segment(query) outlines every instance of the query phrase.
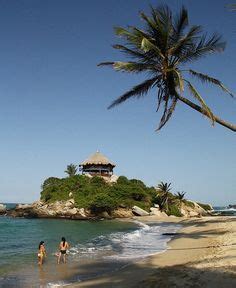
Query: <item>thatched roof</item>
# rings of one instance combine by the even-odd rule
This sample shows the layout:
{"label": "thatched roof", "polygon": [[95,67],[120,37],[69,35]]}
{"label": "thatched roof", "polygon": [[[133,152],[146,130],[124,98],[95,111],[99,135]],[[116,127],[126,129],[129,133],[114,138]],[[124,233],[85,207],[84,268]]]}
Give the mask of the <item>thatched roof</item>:
{"label": "thatched roof", "polygon": [[92,155],[81,163],[79,166],[92,165],[90,164],[101,165],[110,165],[114,167],[117,166],[112,162],[108,159],[108,158],[98,151]]}

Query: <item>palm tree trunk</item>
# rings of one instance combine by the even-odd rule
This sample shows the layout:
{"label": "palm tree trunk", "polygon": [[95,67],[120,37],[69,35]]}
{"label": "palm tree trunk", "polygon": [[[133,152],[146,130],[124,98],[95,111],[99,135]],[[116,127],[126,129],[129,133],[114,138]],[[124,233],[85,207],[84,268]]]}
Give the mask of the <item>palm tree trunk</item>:
{"label": "palm tree trunk", "polygon": [[[178,94],[175,96],[181,101],[195,110],[204,115],[207,116],[207,114],[205,110],[196,104],[187,99],[183,97]],[[230,123],[225,121],[214,115],[215,122],[216,122],[221,125],[235,132],[236,132],[236,125],[234,125]]]}

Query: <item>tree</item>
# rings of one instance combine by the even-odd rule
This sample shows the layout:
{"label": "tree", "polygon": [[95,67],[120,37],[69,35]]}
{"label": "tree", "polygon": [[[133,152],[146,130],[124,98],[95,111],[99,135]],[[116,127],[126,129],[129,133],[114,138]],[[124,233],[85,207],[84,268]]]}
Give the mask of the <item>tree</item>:
{"label": "tree", "polygon": [[178,199],[181,203],[184,199],[184,195],[185,197],[186,192],[182,191],[183,192],[177,192],[177,194],[175,194],[176,199]]}
{"label": "tree", "polygon": [[167,212],[169,210],[169,206],[168,204],[172,196],[171,191],[171,183],[168,183],[160,182],[160,184],[158,184],[157,189],[159,196],[158,194],[160,208],[161,210],[166,209]]}
{"label": "tree", "polygon": [[66,166],[68,167],[67,168],[64,172],[67,174],[68,174],[69,177],[75,176],[77,172],[77,165],[71,164]]}
{"label": "tree", "polygon": [[[149,77],[144,81],[131,89],[112,102],[108,109],[112,108],[122,103],[131,98],[140,98],[146,95],[153,87],[157,92],[157,111],[163,106],[163,111],[158,128],[155,130],[160,130],[170,119],[178,102],[183,103],[210,119],[212,126],[216,122],[233,131],[236,131],[236,126],[221,119],[213,113],[195,87],[186,76],[191,76],[203,82],[215,85],[234,98],[232,93],[223,85],[221,81],[202,73],[186,68],[186,64],[190,63],[210,54],[223,51],[226,44],[218,34],[207,37],[202,31],[202,27],[197,25],[192,26],[187,30],[189,24],[187,10],[183,7],[178,15],[174,18],[171,11],[167,6],[161,6],[155,9],[151,6],[151,14],[149,17],[141,11],[140,15],[145,24],[144,30],[131,26],[126,29],[119,27],[115,27],[115,33],[123,39],[125,43],[113,45],[113,48],[121,51],[131,60],[127,62],[120,61],[100,63],[98,66],[111,66],[114,70],[129,73],[146,73]],[[183,96],[186,91],[185,87],[198,104]]]}

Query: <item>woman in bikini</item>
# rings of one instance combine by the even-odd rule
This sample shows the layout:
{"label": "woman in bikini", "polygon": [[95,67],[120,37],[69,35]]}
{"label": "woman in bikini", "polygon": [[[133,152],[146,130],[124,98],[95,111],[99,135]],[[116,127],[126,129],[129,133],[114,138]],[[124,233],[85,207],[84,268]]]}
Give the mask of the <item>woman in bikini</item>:
{"label": "woman in bikini", "polygon": [[66,263],[66,252],[69,248],[69,245],[65,238],[66,237],[62,237],[61,241],[59,245],[59,253],[57,262],[59,265],[62,255],[63,257],[63,262]]}
{"label": "woman in bikini", "polygon": [[42,241],[39,243],[38,252],[38,264],[41,265],[43,264],[43,261],[46,256],[46,250],[44,245],[44,241]]}

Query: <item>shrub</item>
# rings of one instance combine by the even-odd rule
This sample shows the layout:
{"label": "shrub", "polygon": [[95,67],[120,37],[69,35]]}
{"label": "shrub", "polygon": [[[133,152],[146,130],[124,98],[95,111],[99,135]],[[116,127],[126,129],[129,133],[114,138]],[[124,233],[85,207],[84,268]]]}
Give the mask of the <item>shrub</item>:
{"label": "shrub", "polygon": [[183,199],[183,203],[192,208],[196,207],[195,206],[193,202],[192,201],[184,200]]}
{"label": "shrub", "polygon": [[61,179],[54,177],[50,177],[46,179],[41,186],[41,187],[43,190],[50,186],[59,185],[59,184],[61,180]]}
{"label": "shrub", "polygon": [[108,195],[104,193],[99,193],[101,194],[96,195],[91,201],[89,205],[90,210],[95,214],[100,213],[105,211],[109,213],[116,208],[117,208],[118,204],[116,200]]}
{"label": "shrub", "polygon": [[90,181],[91,185],[99,187],[105,186],[106,184],[105,180],[101,177],[97,176],[93,177],[92,177]]}
{"label": "shrub", "polygon": [[117,180],[117,184],[122,184],[120,185],[124,184],[124,185],[129,183],[129,182],[128,178],[124,176],[120,176]]}
{"label": "shrub", "polygon": [[179,217],[183,216],[182,215],[178,206],[173,204],[171,206],[170,204],[168,211],[167,210],[167,215],[173,215]]}
{"label": "shrub", "polygon": [[90,178],[84,175],[77,175],[60,179],[59,178],[51,177],[45,181],[42,186],[41,199],[47,202],[51,202],[59,200],[65,200],[69,199],[69,193],[72,192],[76,207],[81,208],[90,208],[95,213],[99,213],[106,210],[109,214],[114,209],[116,209],[119,205],[127,207],[131,207],[135,205],[147,210],[152,206],[153,200],[156,193],[154,187],[148,188],[142,181],[135,179],[129,180],[123,176],[119,177],[118,181],[112,185],[105,182],[103,178],[97,177]]}

